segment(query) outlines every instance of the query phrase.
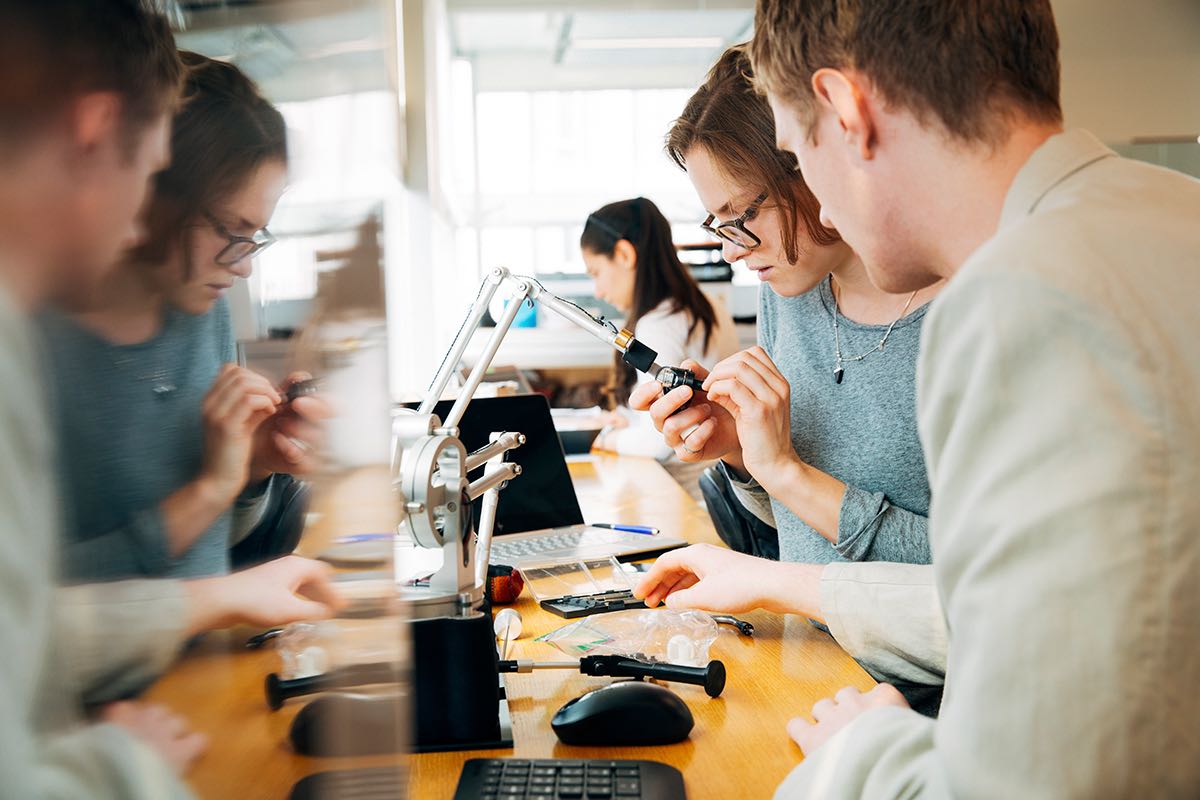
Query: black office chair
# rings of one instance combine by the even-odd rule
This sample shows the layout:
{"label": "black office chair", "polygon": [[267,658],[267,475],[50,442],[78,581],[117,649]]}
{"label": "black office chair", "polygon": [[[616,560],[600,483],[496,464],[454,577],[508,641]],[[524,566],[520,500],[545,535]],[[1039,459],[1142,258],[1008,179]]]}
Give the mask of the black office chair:
{"label": "black office chair", "polygon": [[236,570],[253,566],[292,553],[298,544],[304,529],[305,519],[310,499],[310,490],[307,484],[289,475],[278,473],[271,477],[264,512],[256,527],[232,548],[230,553],[231,569]]}
{"label": "black office chair", "polygon": [[779,560],[779,543],[777,530],[761,520],[740,503],[724,473],[716,465],[705,469],[698,482],[709,514],[719,537],[733,550],[773,560]]}

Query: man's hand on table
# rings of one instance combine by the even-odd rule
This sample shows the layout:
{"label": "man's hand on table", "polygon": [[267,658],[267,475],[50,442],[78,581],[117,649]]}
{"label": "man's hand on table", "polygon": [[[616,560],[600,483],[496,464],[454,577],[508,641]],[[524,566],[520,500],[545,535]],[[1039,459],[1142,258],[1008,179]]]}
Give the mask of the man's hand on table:
{"label": "man's hand on table", "polygon": [[170,766],[177,775],[183,775],[208,746],[208,739],[204,734],[191,731],[187,721],[161,705],[142,702],[123,701],[108,705],[100,713],[100,721],[116,725],[157,752]]}
{"label": "man's hand on table", "polygon": [[811,712],[814,722],[798,717],[788,723],[787,732],[806,756],[810,755],[838,732],[862,714],[872,709],[892,706],[906,709],[911,708],[895,686],[884,683],[876,686],[864,694],[852,687],[843,688],[834,697],[821,700],[814,705]]}
{"label": "man's hand on table", "polygon": [[712,612],[735,614],[761,609],[782,613],[796,613],[821,621],[819,596],[822,565],[783,563],[736,552],[710,544],[700,544],[667,553],[659,558],[634,589],[634,596],[645,600],[649,608],[662,604],[674,609],[698,609]]}
{"label": "man's hand on table", "polygon": [[240,624],[262,627],[273,627],[304,620],[328,618],[346,603],[330,579],[331,571],[327,564],[295,556],[287,556],[249,569],[223,576],[187,581],[190,614],[189,631],[191,635],[212,629]]}

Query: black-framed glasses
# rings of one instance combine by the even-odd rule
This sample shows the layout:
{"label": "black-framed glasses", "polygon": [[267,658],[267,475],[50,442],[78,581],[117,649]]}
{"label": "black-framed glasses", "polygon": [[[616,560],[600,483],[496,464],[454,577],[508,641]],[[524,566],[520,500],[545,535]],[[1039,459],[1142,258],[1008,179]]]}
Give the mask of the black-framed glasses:
{"label": "black-framed glasses", "polygon": [[710,214],[701,225],[704,230],[714,236],[732,243],[746,250],[751,250],[761,245],[761,240],[746,227],[746,222],[754,218],[768,196],[765,190],[754,200],[740,216],[735,219],[725,222],[721,222],[714,227],[715,215]]}
{"label": "black-framed glasses", "polygon": [[227,244],[218,254],[215,259],[216,263],[223,266],[231,266],[264,250],[276,241],[276,237],[265,227],[257,231],[249,237],[231,233],[215,216],[208,212],[203,212],[206,218],[220,236],[227,240]]}

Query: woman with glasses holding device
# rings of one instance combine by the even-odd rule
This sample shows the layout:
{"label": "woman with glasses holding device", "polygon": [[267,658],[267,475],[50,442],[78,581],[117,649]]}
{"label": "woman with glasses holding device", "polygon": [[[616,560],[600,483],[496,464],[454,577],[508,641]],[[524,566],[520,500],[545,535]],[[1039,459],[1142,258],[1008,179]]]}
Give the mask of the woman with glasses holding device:
{"label": "woman with glasses holding device", "polygon": [[738,500],[756,516],[778,528],[781,563],[776,563],[712,547],[692,547],[661,557],[637,590],[652,606],[670,597],[670,604],[733,612],[762,607],[824,619],[817,599],[822,565],[837,561],[885,561],[921,564],[930,562],[926,517],[931,499],[915,416],[915,372],[922,318],[938,286],[901,296],[881,292],[870,283],[862,262],[835,231],[822,226],[820,207],[799,174],[794,157],[777,149],[770,107],[751,85],[752,70],[743,46],[725,52],[667,135],[667,152],[688,175],[709,214],[702,227],[722,240],[726,260],[742,262],[760,278],[759,345],[706,369],[697,363],[684,364],[704,379],[704,393],[681,386],[663,398],[653,388],[634,392],[632,407],[649,410],[666,442],[684,462],[718,458]]}
{"label": "woman with glasses holding device", "polygon": [[[581,236],[580,247],[587,271],[594,281],[596,296],[626,314],[625,325],[637,338],[658,353],[658,363],[674,365],[688,359],[712,364],[737,352],[737,336],[732,317],[722,303],[707,297],[678,257],[669,223],[655,204],[644,197],[607,204],[587,217]],[[630,392],[639,379],[637,372],[617,358],[607,391],[612,411],[607,425],[595,442],[596,449],[657,458],[688,492],[700,500],[697,482],[702,466],[678,461],[654,430],[647,415],[631,413],[627,406]],[[653,382],[650,376],[642,374],[640,380]]]}
{"label": "woman with glasses holding device", "polygon": [[275,241],[266,227],[285,185],[287,157],[285,121],[235,66],[182,52],[187,71],[184,96],[172,126],[171,165],[156,176],[144,218],[145,235],[103,285],[96,287],[89,307],[48,313],[40,320],[48,342],[58,415],[64,513],[63,575],[68,581],[103,580],[137,575],[189,577],[225,573],[230,567],[230,545],[256,525],[275,474],[308,471],[324,403],[311,396],[284,403],[285,390],[237,365],[226,293],[236,280],[250,276],[251,257]]}

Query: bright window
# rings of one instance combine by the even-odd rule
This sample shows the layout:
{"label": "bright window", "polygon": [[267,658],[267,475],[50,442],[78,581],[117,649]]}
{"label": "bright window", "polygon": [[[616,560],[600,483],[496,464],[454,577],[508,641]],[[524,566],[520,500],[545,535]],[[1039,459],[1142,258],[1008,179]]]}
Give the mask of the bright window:
{"label": "bright window", "polygon": [[[663,137],[691,94],[690,89],[483,92],[475,98],[474,112],[478,159],[478,184],[470,197],[456,197],[455,207],[472,209],[459,223],[479,235],[477,254],[459,254],[460,259],[475,258],[478,275],[498,266],[531,273],[584,273],[578,250],[578,240],[586,215],[609,202],[643,195],[656,202],[687,242],[703,238],[696,225],[704,216],[687,178],[663,153]],[[453,191],[465,191],[464,183],[457,181]]]}

